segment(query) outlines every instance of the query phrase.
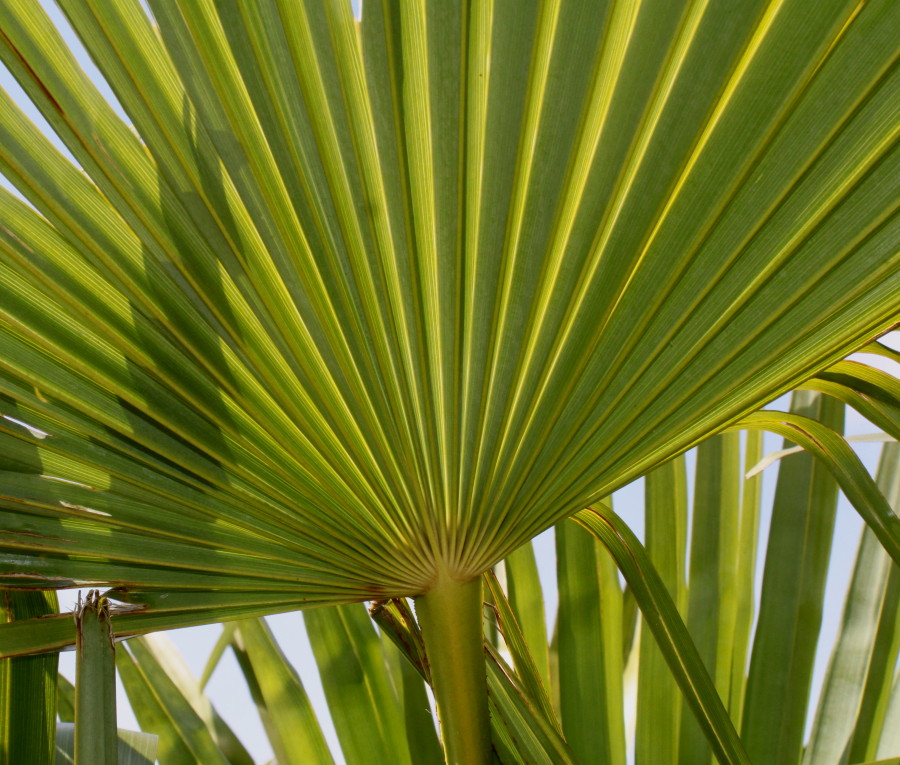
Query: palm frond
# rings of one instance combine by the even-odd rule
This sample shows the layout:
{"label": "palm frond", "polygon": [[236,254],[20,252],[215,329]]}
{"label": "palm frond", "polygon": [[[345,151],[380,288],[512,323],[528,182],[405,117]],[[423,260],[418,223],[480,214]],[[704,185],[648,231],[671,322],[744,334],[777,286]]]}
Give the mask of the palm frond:
{"label": "palm frond", "polygon": [[26,201],[0,189],[0,584],[52,588],[90,581],[115,586],[125,600],[165,609],[200,620],[426,592],[443,570],[471,579],[540,532],[815,375],[892,326],[900,308],[897,200],[896,31],[900,9],[892,0],[807,2],[442,2],[366,3],[358,22],[345,1],[150,0],[148,14],[139,0],[64,0],[59,4],[127,116],[107,103],[36,0],[3,0],[0,56],[79,166],[65,157],[6,94],[0,96],[0,170]]}

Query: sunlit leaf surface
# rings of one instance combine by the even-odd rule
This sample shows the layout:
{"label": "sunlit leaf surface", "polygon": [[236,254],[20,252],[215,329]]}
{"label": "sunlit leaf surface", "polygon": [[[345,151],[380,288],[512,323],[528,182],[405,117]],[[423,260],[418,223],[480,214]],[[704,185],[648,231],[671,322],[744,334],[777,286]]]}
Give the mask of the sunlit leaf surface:
{"label": "sunlit leaf surface", "polygon": [[120,587],[119,596],[189,622],[423,592],[441,569],[465,579],[480,573],[534,535],[801,382],[888,329],[900,308],[896,39],[900,10],[895,0],[784,2],[521,2],[365,2],[360,22],[340,0],[148,0],[95,0],[61,0],[60,5],[128,116],[123,121],[85,74],[36,0],[1,0],[1,58],[81,166],[75,167],[5,94],[0,95],[0,170],[24,199],[0,189],[0,584],[52,588],[94,582]]}

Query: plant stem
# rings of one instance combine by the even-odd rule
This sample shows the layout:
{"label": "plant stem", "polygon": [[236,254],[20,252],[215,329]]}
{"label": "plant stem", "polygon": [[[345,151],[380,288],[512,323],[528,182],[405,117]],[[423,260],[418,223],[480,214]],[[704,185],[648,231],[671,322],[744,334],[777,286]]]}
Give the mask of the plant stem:
{"label": "plant stem", "polygon": [[431,670],[432,682],[440,721],[447,765],[486,765],[491,762],[491,743],[482,624],[482,586],[480,577],[466,582],[457,581],[443,571],[432,589],[415,599],[416,609]]}
{"label": "plant stem", "polygon": [[93,589],[88,593],[85,603],[80,600],[76,613],[76,660],[74,765],[115,765],[118,761],[118,745],[116,711],[115,670],[115,652],[108,600]]}

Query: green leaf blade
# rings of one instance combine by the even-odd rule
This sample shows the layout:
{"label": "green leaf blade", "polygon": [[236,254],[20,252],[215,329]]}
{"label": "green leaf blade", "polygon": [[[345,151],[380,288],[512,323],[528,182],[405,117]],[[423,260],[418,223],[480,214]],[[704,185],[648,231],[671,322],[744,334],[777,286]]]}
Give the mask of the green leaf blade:
{"label": "green leaf blade", "polygon": [[320,668],[322,682],[344,755],[350,763],[381,762],[405,762],[409,757],[402,711],[389,681],[380,642],[363,607],[356,605],[333,608],[311,610],[303,614],[313,651]]}
{"label": "green leaf blade", "polygon": [[608,507],[600,506],[579,512],[575,520],[606,546],[626,580],[631,586],[642,612],[685,696],[709,742],[714,754],[722,763],[750,763],[739,737],[709,674],[673,602],[642,545],[619,517]]}
{"label": "green leaf blade", "polygon": [[319,763],[330,765],[333,759],[321,730],[318,720],[296,671],[288,662],[264,619],[238,621],[237,632],[233,639],[233,645],[279,762],[290,763]]}
{"label": "green leaf blade", "polygon": [[[837,485],[825,467],[816,463],[811,455],[793,455],[783,460],[780,469],[765,569],[758,627],[752,651],[742,732],[751,756],[757,759],[788,760],[801,757],[804,725],[812,678],[813,664],[822,614],[822,600],[837,503]],[[843,406],[815,393],[797,392],[792,399],[792,412],[816,419],[831,428],[843,429]]]}
{"label": "green leaf blade", "polygon": [[[687,602],[685,567],[687,540],[687,497],[686,466],[683,458],[679,457],[653,471],[645,478],[645,522],[647,551],[670,595],[683,614]],[[656,762],[677,765],[682,698],[677,683],[668,671],[664,657],[657,646],[652,632],[644,623],[640,632],[637,713],[635,737],[635,763],[646,765]]]}
{"label": "green leaf blade", "polygon": [[563,733],[576,756],[587,761],[610,763],[624,762],[625,750],[622,702],[621,592],[617,578],[606,569],[600,556],[606,555],[592,537],[574,525],[564,524],[556,528],[560,599],[558,615],[560,710]]}
{"label": "green leaf blade", "polygon": [[[56,679],[58,660],[58,654],[48,654],[41,656],[23,656],[0,659],[0,751],[8,762],[32,762],[36,765],[50,765],[53,760],[57,706]],[[0,594],[0,621],[7,623],[54,613],[59,609],[55,593],[21,592],[2,590]]]}

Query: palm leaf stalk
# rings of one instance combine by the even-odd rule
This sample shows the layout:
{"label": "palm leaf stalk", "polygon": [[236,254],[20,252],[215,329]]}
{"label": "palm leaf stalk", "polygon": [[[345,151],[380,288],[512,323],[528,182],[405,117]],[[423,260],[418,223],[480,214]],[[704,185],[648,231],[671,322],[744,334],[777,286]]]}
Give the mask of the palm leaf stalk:
{"label": "palm leaf stalk", "polygon": [[463,583],[446,576],[430,590],[416,599],[416,611],[422,631],[426,652],[430,659],[432,683],[440,717],[448,763],[477,765],[490,763],[491,739],[488,709],[487,681],[484,669],[482,626],[482,585],[480,577]]}
{"label": "palm leaf stalk", "polygon": [[[0,569],[0,584],[52,589],[94,582],[137,610],[128,629],[143,631],[351,601],[417,596],[436,678],[458,658],[455,640],[443,645],[427,635],[440,610],[471,611],[470,582],[533,536],[795,387],[889,329],[900,310],[896,45],[900,8],[892,0],[807,2],[462,2],[367,2],[358,21],[345,1],[149,0],[149,16],[140,0],[60,0],[60,7],[118,102],[111,106],[87,75],[38,0],[1,0],[0,57],[71,156],[65,156],[6,93],[0,95],[0,170],[19,195],[0,188]],[[896,517],[868,495],[860,500],[883,543],[896,544]],[[485,742],[484,709],[469,738],[447,747],[465,753]],[[49,620],[44,635],[15,632],[31,651],[55,643]],[[466,650],[473,671],[458,674],[474,684],[478,651]],[[464,616],[460,627],[475,641],[474,617]]]}
{"label": "palm leaf stalk", "polygon": [[115,648],[108,600],[92,589],[83,602],[80,598],[75,614],[77,659],[74,710],[74,765],[118,765],[118,745],[115,684]]}

